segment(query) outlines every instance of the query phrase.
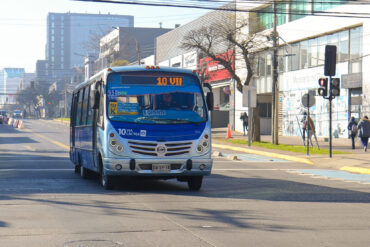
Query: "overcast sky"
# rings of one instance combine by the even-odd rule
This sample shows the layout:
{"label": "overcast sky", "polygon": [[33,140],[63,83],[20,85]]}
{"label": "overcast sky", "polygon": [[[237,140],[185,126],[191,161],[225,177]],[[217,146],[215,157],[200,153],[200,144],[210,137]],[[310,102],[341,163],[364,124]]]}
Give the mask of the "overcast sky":
{"label": "overcast sky", "polygon": [[183,25],[208,12],[208,10],[193,9],[166,7],[156,7],[132,5],[112,4],[84,2],[65,0],[1,0],[0,7],[0,68],[7,67],[16,67],[25,68],[27,72],[34,72],[36,60],[45,58],[46,30],[46,20],[48,12],[53,12],[64,13],[69,11],[73,13],[91,13],[133,15],[135,19],[135,27],[159,27],[159,22],[163,23],[163,28],[172,28],[177,24]]}

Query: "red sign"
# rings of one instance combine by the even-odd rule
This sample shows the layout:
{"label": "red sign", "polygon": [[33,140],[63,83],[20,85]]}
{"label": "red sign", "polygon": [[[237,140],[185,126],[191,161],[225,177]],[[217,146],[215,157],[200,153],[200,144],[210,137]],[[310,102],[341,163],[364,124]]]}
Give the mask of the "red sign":
{"label": "red sign", "polygon": [[[206,70],[205,68],[204,75],[205,78],[204,82],[209,83],[230,79],[232,78],[232,77],[227,69],[217,61],[213,60],[211,57],[208,57],[200,59],[200,67],[204,66],[205,63],[206,67]],[[223,53],[217,55],[216,57],[220,57],[224,58],[224,59],[232,62],[232,67],[234,70],[234,59],[233,52],[231,49],[230,51]]]}

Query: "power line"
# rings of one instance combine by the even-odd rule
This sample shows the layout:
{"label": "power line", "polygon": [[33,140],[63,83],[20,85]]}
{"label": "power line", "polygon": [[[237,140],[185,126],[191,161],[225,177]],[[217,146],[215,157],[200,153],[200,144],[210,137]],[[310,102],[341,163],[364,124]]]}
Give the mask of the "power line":
{"label": "power line", "polygon": [[[224,2],[222,3],[230,3],[221,7],[220,6],[206,5],[202,2],[196,1],[198,3],[203,3],[199,5],[186,4],[190,1],[183,2],[175,1],[129,1],[107,0],[73,0],[76,1],[91,2],[110,3],[130,5],[156,6],[167,7],[180,7],[184,8],[205,9],[223,11],[239,12],[243,12],[264,13],[273,14],[273,11],[263,11],[254,9],[248,10],[250,9],[231,7],[232,2]],[[278,10],[277,14],[290,14],[306,16],[336,17],[357,18],[370,18],[370,14],[366,13],[337,12],[319,11],[314,11],[310,13],[303,13],[300,10],[296,11],[288,10],[290,11],[280,12]],[[242,1],[245,3],[254,3],[252,4],[261,3],[269,4],[268,3],[260,1]],[[207,3],[216,1],[206,1]],[[348,3],[343,1],[343,4]],[[329,3],[327,2],[319,2],[322,3]],[[365,3],[370,5],[370,2]],[[313,3],[318,3],[316,2],[310,2]],[[337,2],[331,2],[334,3],[339,3]],[[305,1],[301,3],[306,3]]]}

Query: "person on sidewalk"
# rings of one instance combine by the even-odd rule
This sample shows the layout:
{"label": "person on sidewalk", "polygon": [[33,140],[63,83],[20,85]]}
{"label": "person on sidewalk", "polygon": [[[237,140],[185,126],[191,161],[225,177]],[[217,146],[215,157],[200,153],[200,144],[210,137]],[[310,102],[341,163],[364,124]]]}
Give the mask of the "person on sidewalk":
{"label": "person on sidewalk", "polygon": [[247,131],[248,125],[248,116],[246,112],[244,112],[240,117],[241,121],[242,119],[243,127],[243,131],[245,137],[245,132]]}
{"label": "person on sidewalk", "polygon": [[303,112],[303,116],[300,122],[302,123],[302,135],[303,143],[305,143],[305,131],[306,133],[305,125],[307,114],[306,112]]}
{"label": "person on sidewalk", "polygon": [[302,128],[302,137],[304,145],[305,145],[306,141],[305,139],[306,135],[306,130],[308,133],[307,132],[307,137],[311,142],[312,145],[312,139],[311,141],[312,135],[316,134],[315,133],[315,126],[313,121],[311,117],[308,117],[306,112],[304,112],[303,115],[303,117],[301,121],[303,125]]}
{"label": "person on sidewalk", "polygon": [[355,137],[357,136],[358,128],[358,124],[355,119],[354,117],[351,117],[350,121],[347,127],[347,128],[349,132],[349,134],[352,140],[352,149],[355,149]]}
{"label": "person on sidewalk", "polygon": [[363,148],[366,153],[367,150],[368,142],[370,135],[370,122],[368,117],[366,116],[364,116],[360,121],[358,124],[359,136],[361,139],[361,141]]}

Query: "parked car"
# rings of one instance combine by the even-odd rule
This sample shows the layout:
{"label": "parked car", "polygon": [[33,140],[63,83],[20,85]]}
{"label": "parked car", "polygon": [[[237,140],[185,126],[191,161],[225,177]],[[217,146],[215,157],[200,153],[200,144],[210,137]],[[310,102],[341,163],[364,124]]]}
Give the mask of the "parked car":
{"label": "parked car", "polygon": [[0,123],[2,124],[4,120],[7,115],[7,112],[5,110],[1,110],[0,113]]}
{"label": "parked car", "polygon": [[23,114],[21,110],[15,110],[13,113],[13,117],[16,118],[22,118],[23,116]]}

